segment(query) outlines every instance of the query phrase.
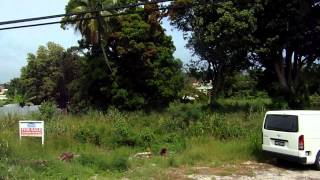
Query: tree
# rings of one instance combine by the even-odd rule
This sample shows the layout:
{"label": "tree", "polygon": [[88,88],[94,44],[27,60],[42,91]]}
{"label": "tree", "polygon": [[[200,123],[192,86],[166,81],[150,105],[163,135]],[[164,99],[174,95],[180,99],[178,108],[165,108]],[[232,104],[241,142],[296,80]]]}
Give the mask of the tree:
{"label": "tree", "polygon": [[173,25],[187,33],[188,42],[188,46],[200,59],[208,62],[208,71],[213,85],[213,89],[211,101],[212,106],[216,104],[216,100],[223,88],[224,79],[232,72],[247,68],[248,66],[247,56],[250,46],[253,42],[253,37],[249,34],[255,30],[256,19],[254,17],[254,10],[242,3],[242,1],[223,1],[218,3],[214,2],[200,1],[196,3],[190,0],[178,0],[171,5],[173,9],[170,13],[170,17]]}
{"label": "tree", "polygon": [[[72,104],[77,105],[92,105],[99,108],[105,108],[108,106],[113,105],[119,108],[129,110],[157,108],[161,108],[177,98],[180,90],[183,86],[183,80],[181,68],[182,63],[173,57],[174,48],[173,43],[170,37],[166,36],[160,22],[161,18],[158,11],[151,10],[148,14],[148,10],[140,8],[127,9],[127,11],[145,11],[146,13],[142,15],[135,14],[131,15],[115,17],[109,21],[114,22],[112,31],[109,36],[106,46],[108,50],[107,52],[109,59],[112,63],[112,74],[107,74],[102,68],[102,56],[93,56],[87,53],[87,59],[83,61],[80,80],[74,83],[74,96],[72,99]],[[145,7],[157,9],[157,7],[150,7]]]}
{"label": "tree", "polygon": [[44,101],[54,101],[58,104],[60,108],[66,108],[68,101],[69,101],[68,84],[76,77],[77,69],[76,59],[80,57],[71,49],[66,51],[59,45],[52,42],[48,42],[47,47],[43,46],[40,46],[36,54],[28,54],[28,62],[27,66],[23,67],[21,71],[21,77],[18,79],[13,79],[10,84],[12,93],[22,95],[27,98],[27,100],[32,102],[36,104],[40,104]]}
{"label": "tree", "polygon": [[[112,71],[111,68],[110,63],[107,56],[106,49],[106,39],[108,39],[109,34],[112,30],[112,26],[110,23],[110,18],[105,16],[113,13],[109,11],[97,11],[113,5],[117,2],[114,0],[70,0],[66,7],[66,13],[70,13],[89,12],[73,16],[68,16],[62,20],[69,21],[61,25],[65,29],[67,25],[71,25],[78,31],[82,34],[83,38],[81,44],[83,47],[87,47],[91,50],[94,55],[99,54],[99,50],[101,50],[107,65],[110,71]],[[93,18],[91,19],[84,19],[86,18]],[[77,20],[81,18],[83,20]]]}
{"label": "tree", "polygon": [[256,13],[257,21],[257,31],[253,34],[257,40],[256,48],[256,52],[262,65],[266,68],[265,74],[269,77],[267,78],[274,77],[278,80],[281,94],[288,103],[289,107],[296,109],[300,109],[308,105],[309,93],[308,95],[309,85],[305,75],[310,69],[319,57],[320,39],[320,7],[316,5],[313,1],[296,0],[274,1],[263,0],[256,4],[257,9]]}

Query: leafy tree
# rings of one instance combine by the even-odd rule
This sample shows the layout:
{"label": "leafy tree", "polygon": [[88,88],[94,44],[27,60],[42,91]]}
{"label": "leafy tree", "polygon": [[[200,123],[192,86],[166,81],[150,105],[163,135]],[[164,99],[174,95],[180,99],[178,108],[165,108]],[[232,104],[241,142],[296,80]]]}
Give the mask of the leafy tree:
{"label": "leafy tree", "polygon": [[11,92],[10,95],[16,94],[21,95],[26,98],[30,101],[36,104],[39,104],[44,101],[54,101],[58,103],[59,107],[64,108],[66,107],[69,100],[68,85],[76,76],[77,69],[76,60],[79,56],[71,49],[66,51],[59,45],[52,42],[48,42],[47,47],[43,46],[40,46],[36,54],[28,54],[28,62],[27,66],[23,67],[21,71],[21,77],[18,79],[13,79],[10,84],[11,88],[10,89]]}
{"label": "leafy tree", "polygon": [[[103,68],[102,63],[102,56],[94,56],[88,52],[87,59],[82,62],[82,75],[77,82],[73,82],[74,96],[71,104],[84,106],[91,105],[102,108],[112,105],[122,109],[132,110],[136,109],[157,107],[160,108],[167,105],[171,101],[178,97],[178,94],[183,85],[183,79],[181,69],[182,63],[173,57],[174,47],[171,38],[165,35],[164,31],[160,23],[161,17],[159,11],[153,11],[158,8],[146,5],[149,10],[139,8],[133,9],[129,9],[126,11],[140,11],[144,10],[147,14],[139,15],[138,14],[116,17],[109,20],[113,22],[112,31],[107,40],[106,48],[109,59],[112,63],[112,74],[108,74]],[[153,8],[149,14],[148,11]]]}
{"label": "leafy tree", "polygon": [[232,72],[238,70],[246,68],[248,64],[246,59],[249,48],[253,41],[253,37],[249,34],[255,30],[256,19],[254,17],[254,10],[237,1],[222,1],[218,3],[203,1],[197,1],[197,3],[190,0],[178,0],[172,4],[173,9],[170,13],[170,17],[173,25],[190,34],[188,37],[188,46],[200,59],[208,62],[208,72],[213,84],[212,101],[212,105],[215,105],[217,97],[223,89],[225,77]]}
{"label": "leafy tree", "polygon": [[191,60],[188,64],[184,65],[186,66],[184,67],[186,72],[190,79],[191,78],[196,78],[194,79],[198,80],[205,82],[203,81],[207,81],[211,78],[208,78],[207,68],[207,63],[201,62],[203,61],[195,60]]}
{"label": "leafy tree", "polygon": [[22,88],[24,88],[21,82],[21,79],[19,78],[13,78],[7,86],[8,90],[6,95],[11,99],[14,99],[12,98],[17,95],[21,95],[26,91]]}
{"label": "leafy tree", "polygon": [[309,94],[308,96],[309,87],[306,74],[310,69],[319,57],[320,28],[320,7],[316,5],[313,1],[296,0],[272,1],[263,0],[256,4],[257,9],[256,13],[257,21],[257,30],[254,34],[257,40],[257,47],[256,52],[259,57],[259,60],[266,69],[265,74],[269,77],[267,78],[274,77],[278,80],[279,89],[290,107],[296,109],[302,108],[308,104]]}
{"label": "leafy tree", "polygon": [[256,1],[243,0],[229,1],[200,1],[194,2],[190,0],[178,0],[173,3],[173,9],[170,15],[173,24],[185,32],[191,32],[188,45],[202,60],[207,60],[209,64],[208,72],[211,72],[213,81],[214,91],[214,97],[220,91],[225,77],[231,74],[231,71],[244,69],[254,61],[263,66],[263,71],[265,75],[264,87],[267,89],[274,89],[272,95],[279,95],[284,97],[290,107],[295,109],[302,108],[308,104],[310,84],[307,77],[310,76],[310,70],[319,56],[319,42],[320,32],[319,28],[320,6],[314,1],[295,0],[273,1],[266,0]]}

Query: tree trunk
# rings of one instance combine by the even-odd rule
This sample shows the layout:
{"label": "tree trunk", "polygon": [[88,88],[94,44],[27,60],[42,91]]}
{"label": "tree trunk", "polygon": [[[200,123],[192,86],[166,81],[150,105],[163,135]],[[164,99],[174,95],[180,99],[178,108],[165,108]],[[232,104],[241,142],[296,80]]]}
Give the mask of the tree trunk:
{"label": "tree trunk", "polygon": [[104,58],[109,69],[112,74],[112,70],[109,62],[106,54],[105,49],[101,40],[100,45],[101,49],[103,53]]}
{"label": "tree trunk", "polygon": [[278,79],[281,88],[282,94],[290,109],[302,109],[306,106],[308,105],[309,100],[308,93],[308,89],[301,78],[300,77],[301,70],[297,67],[294,67],[300,65],[296,62],[299,58],[294,57],[294,63],[292,64],[292,56],[294,52],[294,51],[287,50],[287,55],[285,61],[285,65],[283,62],[280,58],[275,56],[273,60],[274,60],[274,66]]}
{"label": "tree trunk", "polygon": [[103,22],[102,17],[101,17],[99,12],[97,12],[96,15],[97,20],[98,24],[98,36],[99,40],[98,41],[100,42],[98,42],[102,51],[103,55],[103,56],[110,71],[112,74],[112,70],[109,62],[107,56],[103,42],[104,37],[103,36],[104,32],[105,34],[105,29],[103,28],[103,24],[102,24]]}
{"label": "tree trunk", "polygon": [[212,108],[216,108],[218,107],[218,103],[217,100],[219,96],[220,91],[221,91],[223,79],[223,65],[219,64],[217,68],[215,69],[214,70],[212,77],[212,90],[210,96],[210,105]]}

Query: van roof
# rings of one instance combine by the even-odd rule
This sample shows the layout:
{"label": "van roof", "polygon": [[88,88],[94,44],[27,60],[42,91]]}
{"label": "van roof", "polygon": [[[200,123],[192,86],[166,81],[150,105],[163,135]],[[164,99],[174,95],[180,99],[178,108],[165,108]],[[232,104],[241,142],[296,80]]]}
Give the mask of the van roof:
{"label": "van roof", "polygon": [[291,115],[302,115],[302,114],[306,115],[310,114],[309,115],[313,114],[313,115],[315,114],[320,115],[320,111],[318,110],[280,110],[276,111],[269,111],[265,114],[276,114]]}

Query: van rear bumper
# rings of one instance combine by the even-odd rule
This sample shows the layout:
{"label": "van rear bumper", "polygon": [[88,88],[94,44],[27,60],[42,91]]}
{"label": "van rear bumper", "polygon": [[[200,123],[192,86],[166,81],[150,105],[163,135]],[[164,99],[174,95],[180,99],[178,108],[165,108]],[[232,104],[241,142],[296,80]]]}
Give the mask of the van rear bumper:
{"label": "van rear bumper", "polygon": [[301,157],[295,156],[279,153],[274,152],[265,150],[263,150],[263,153],[269,156],[270,156],[286,160],[293,162],[301,163],[302,164],[306,164],[307,162],[307,158],[305,157]]}

